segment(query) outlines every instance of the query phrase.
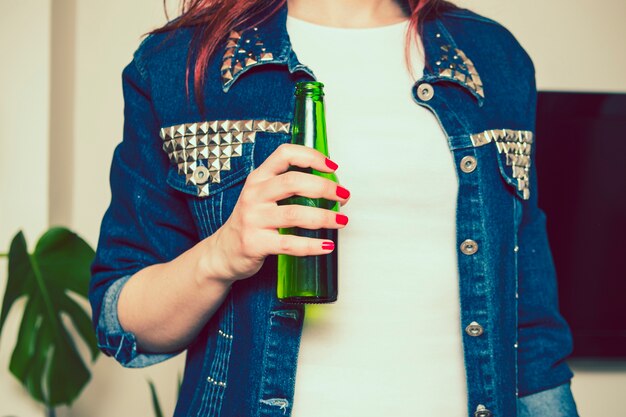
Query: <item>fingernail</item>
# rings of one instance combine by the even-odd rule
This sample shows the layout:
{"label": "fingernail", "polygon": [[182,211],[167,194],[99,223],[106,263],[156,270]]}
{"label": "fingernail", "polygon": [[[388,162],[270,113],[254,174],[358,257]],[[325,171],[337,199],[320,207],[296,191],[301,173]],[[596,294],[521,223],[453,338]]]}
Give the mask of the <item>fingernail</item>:
{"label": "fingernail", "polygon": [[330,241],[327,241],[322,243],[322,249],[325,250],[334,250],[335,246],[334,242]]}
{"label": "fingernail", "polygon": [[336,170],[338,167],[338,165],[334,162],[328,158],[326,158],[325,161],[326,166],[333,170]]}
{"label": "fingernail", "polygon": [[345,215],[341,214],[337,214],[336,217],[336,222],[341,225],[346,225],[348,222],[348,217]]}
{"label": "fingernail", "polygon": [[341,198],[346,199],[350,196],[350,192],[346,189],[344,187],[338,186],[337,185],[336,194],[337,196]]}

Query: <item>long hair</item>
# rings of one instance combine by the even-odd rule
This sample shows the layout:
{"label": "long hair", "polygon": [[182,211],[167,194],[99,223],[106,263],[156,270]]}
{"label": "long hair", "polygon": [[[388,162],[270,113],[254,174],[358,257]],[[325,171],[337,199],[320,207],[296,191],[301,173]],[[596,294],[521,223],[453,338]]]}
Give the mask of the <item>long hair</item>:
{"label": "long hair", "polygon": [[[210,59],[220,48],[230,32],[236,28],[245,29],[259,24],[282,8],[287,0],[180,0],[180,16],[150,33],[168,32],[184,27],[194,26],[198,27],[193,36],[187,56],[186,79],[187,94],[189,97],[189,80],[192,75],[196,100],[201,103],[202,91],[206,78],[207,67]],[[410,16],[409,28],[405,45],[405,55],[408,67],[410,62],[410,48],[411,42],[415,42],[423,21],[429,16],[444,8],[455,7],[450,3],[444,0],[403,0],[402,5]]]}

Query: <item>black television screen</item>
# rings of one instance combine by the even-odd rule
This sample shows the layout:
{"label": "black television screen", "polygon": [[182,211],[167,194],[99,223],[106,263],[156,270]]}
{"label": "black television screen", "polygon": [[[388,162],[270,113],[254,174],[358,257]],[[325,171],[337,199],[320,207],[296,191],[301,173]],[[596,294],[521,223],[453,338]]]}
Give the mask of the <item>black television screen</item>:
{"label": "black television screen", "polygon": [[574,357],[626,358],[626,94],[567,93],[561,92],[540,92],[538,100],[536,136],[536,166],[538,175],[539,205],[546,213],[548,234],[558,277],[560,308],[571,327],[574,338]]}

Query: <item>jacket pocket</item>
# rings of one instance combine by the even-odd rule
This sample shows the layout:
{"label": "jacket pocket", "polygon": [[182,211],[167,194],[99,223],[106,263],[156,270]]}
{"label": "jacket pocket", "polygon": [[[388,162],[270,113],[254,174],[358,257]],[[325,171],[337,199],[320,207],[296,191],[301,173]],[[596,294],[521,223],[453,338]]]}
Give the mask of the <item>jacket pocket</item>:
{"label": "jacket pocket", "polygon": [[522,199],[526,200],[530,198],[530,172],[533,137],[533,132],[525,130],[499,129],[493,129],[470,135],[471,141],[474,147],[483,146],[489,144],[497,147],[497,155],[499,170],[506,183],[510,186],[515,194]]}
{"label": "jacket pocket", "polygon": [[265,150],[275,142],[266,140],[266,136],[288,136],[290,123],[269,121],[264,120],[215,120],[170,126],[161,129],[161,137],[163,141],[163,149],[167,154],[171,164],[167,177],[167,185],[188,195],[203,237],[214,233],[230,216],[241,191],[245,179],[255,166],[255,147]]}

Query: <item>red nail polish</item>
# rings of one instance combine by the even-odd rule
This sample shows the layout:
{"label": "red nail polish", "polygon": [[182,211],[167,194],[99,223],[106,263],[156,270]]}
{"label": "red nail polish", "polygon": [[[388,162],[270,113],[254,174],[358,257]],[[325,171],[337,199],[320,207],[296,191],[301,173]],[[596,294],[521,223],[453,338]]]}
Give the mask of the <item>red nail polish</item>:
{"label": "red nail polish", "polygon": [[350,193],[347,189],[343,188],[345,187],[337,186],[336,193],[337,196],[343,199],[347,199],[350,195]]}
{"label": "red nail polish", "polygon": [[326,166],[333,170],[336,170],[338,167],[338,165],[334,162],[328,158],[326,158],[325,161]]}
{"label": "red nail polish", "polygon": [[322,243],[322,249],[325,250],[334,250],[335,246],[334,242],[330,241],[327,241]]}
{"label": "red nail polish", "polygon": [[349,219],[348,218],[346,215],[341,214],[337,214],[336,217],[336,222],[341,225],[345,225],[347,224]]}

